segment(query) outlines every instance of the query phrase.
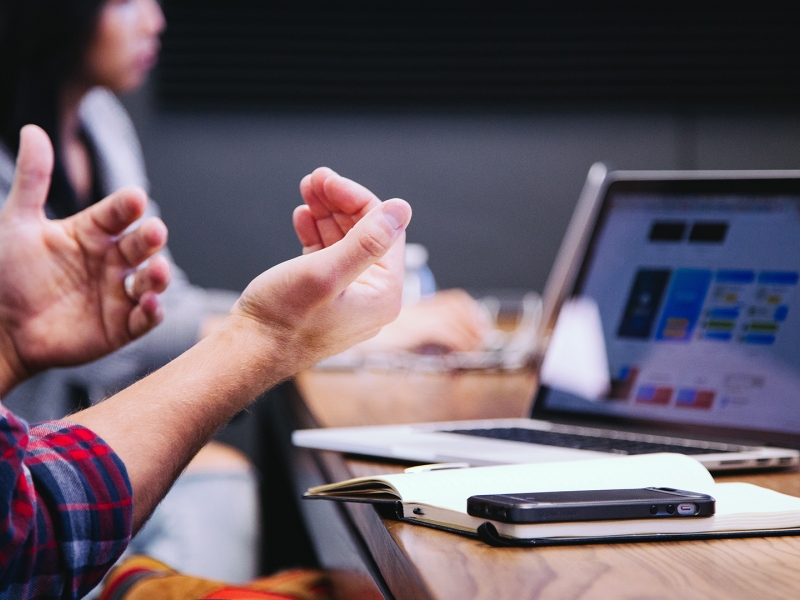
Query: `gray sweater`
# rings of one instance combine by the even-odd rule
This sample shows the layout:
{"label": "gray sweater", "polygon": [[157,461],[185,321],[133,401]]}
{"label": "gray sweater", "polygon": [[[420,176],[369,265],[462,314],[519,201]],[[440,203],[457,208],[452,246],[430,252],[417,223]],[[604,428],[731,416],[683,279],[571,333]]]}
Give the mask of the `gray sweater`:
{"label": "gray sweater", "polygon": [[[165,321],[144,337],[109,356],[84,366],[49,370],[23,383],[2,399],[3,404],[28,421],[35,422],[60,418],[66,415],[72,407],[77,389],[87,391],[93,404],[176,357],[195,343],[201,321],[209,313],[227,313],[237,297],[236,293],[219,290],[207,290],[192,285],[165,248],[163,253],[172,263],[173,279],[168,289],[162,296],[166,311]],[[140,145],[131,121],[118,99],[108,89],[96,88],[86,95],[80,107],[80,119],[96,151],[98,177],[104,196],[126,185],[135,185],[149,189]],[[0,143],[0,206],[4,203],[10,189],[14,172],[14,157]],[[145,217],[159,214],[157,205],[151,201]]]}

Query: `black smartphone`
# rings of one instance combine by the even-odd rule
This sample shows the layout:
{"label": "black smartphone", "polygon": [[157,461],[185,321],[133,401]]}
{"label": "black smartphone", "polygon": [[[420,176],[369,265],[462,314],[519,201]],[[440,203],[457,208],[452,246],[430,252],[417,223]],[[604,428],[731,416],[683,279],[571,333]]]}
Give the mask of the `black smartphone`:
{"label": "black smartphone", "polygon": [[688,518],[713,516],[715,509],[715,499],[709,495],[670,488],[653,488],[594,490],[528,493],[471,496],[467,501],[467,511],[469,515],[507,523],[532,523],[659,518]]}

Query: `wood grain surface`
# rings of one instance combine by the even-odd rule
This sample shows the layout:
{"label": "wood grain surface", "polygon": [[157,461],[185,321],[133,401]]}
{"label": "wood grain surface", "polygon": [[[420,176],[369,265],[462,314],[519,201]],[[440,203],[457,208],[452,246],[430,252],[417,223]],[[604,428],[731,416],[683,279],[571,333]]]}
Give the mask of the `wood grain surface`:
{"label": "wood grain surface", "polygon": [[529,371],[517,371],[512,373],[471,371],[457,371],[438,373],[415,371],[381,371],[357,370],[353,371],[307,371],[297,376],[296,382],[307,406],[319,424],[325,427],[337,427],[494,418],[521,417],[527,415],[536,382],[535,375]]}
{"label": "wood grain surface", "polygon": [[[539,599],[543,600],[646,599],[800,599],[800,537],[787,537],[650,543],[604,544],[526,549],[493,548],[470,538],[380,517],[369,505],[352,505],[347,509],[396,599],[468,600]],[[298,377],[299,388],[309,409],[323,426],[340,426],[522,416],[525,412],[536,380],[530,373],[509,374],[464,372],[448,374],[309,372]],[[403,466],[322,452],[331,481],[348,477],[400,471]],[[776,472],[764,474],[737,474],[718,477],[717,481],[746,481],[800,497],[800,472]]]}
{"label": "wood grain surface", "polygon": [[[522,549],[489,547],[478,540],[384,518],[385,530],[406,556],[425,584],[425,592],[438,600],[486,599],[493,600],[526,598],[547,600],[576,599],[586,600],[616,598],[633,599],[729,599],[800,598],[800,537],[767,538],[648,543],[604,544]],[[719,477],[717,481],[745,481],[800,496],[800,473],[791,472],[743,476],[731,475]],[[349,458],[344,459],[349,472],[356,476],[400,471],[403,467]],[[396,598],[415,598],[402,592]]]}

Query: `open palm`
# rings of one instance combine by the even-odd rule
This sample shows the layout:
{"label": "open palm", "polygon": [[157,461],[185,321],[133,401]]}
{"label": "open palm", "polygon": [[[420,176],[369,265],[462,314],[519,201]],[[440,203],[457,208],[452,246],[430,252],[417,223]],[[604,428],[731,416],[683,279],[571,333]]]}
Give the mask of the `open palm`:
{"label": "open palm", "polygon": [[[169,264],[161,257],[155,257],[143,268],[137,268],[166,244],[167,229],[159,219],[149,219],[130,231],[125,232],[143,213],[148,200],[143,191],[133,188],[121,190],[93,206],[67,219],[55,221],[46,218],[44,210],[53,162],[52,148],[46,134],[38,128],[29,126],[23,129],[14,184],[0,216],[0,344],[7,367],[14,375],[15,383],[44,368],[82,363],[101,357],[149,331],[161,320],[163,311],[157,295],[166,288],[170,278]],[[134,272],[132,289],[125,291],[124,280]]]}
{"label": "open palm", "polygon": [[306,203],[294,211],[294,224],[305,255],[276,266],[257,277],[246,289],[232,311],[233,317],[248,317],[261,325],[268,337],[277,344],[288,365],[286,375],[373,336],[387,323],[395,319],[400,308],[403,274],[405,229],[411,217],[411,207],[398,198],[382,202],[365,188],[324,167],[303,179],[301,191]]}

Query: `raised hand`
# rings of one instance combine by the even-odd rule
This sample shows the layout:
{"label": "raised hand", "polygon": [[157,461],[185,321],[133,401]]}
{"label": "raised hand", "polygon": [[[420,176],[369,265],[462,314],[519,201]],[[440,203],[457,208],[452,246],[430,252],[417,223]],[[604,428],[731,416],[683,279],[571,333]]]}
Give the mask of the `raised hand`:
{"label": "raised hand", "polygon": [[[65,220],[48,220],[44,210],[53,164],[53,149],[47,136],[39,127],[27,126],[22,131],[14,184],[0,215],[0,395],[18,382],[47,367],[80,364],[103,356],[147,332],[163,319],[163,308],[157,295],[167,287],[171,276],[168,262],[163,257],[153,256],[166,244],[167,230],[159,218],[148,219],[131,231],[126,231],[145,211],[147,196],[141,189],[128,188]],[[124,279],[130,275],[127,293]]]}
{"label": "raised hand", "polygon": [[303,178],[300,185],[300,190],[305,203],[294,210],[293,219],[296,232],[303,246],[303,253],[306,254],[329,246],[342,239],[347,232],[363,217],[382,202],[376,196],[362,185],[339,175],[327,167],[321,167]]}
{"label": "raised hand", "polygon": [[[415,351],[431,347],[441,352],[478,350],[492,327],[473,299],[460,289],[437,293],[431,300],[404,307],[398,318],[383,328],[377,336],[357,347],[360,352],[391,351]],[[370,190],[322,166],[302,180],[300,187],[305,204],[295,209],[293,219],[296,232],[303,246],[303,253],[308,254],[332,245],[340,240],[370,211],[382,203]]]}
{"label": "raised hand", "polygon": [[375,335],[381,327],[395,319],[400,310],[403,278],[405,229],[411,217],[411,208],[405,201],[397,199],[382,202],[365,188],[338,175],[329,169],[318,169],[302,181],[301,190],[307,205],[296,209],[294,216],[295,228],[304,247],[304,255],[270,269],[252,282],[232,310],[232,316],[252,318],[283,353],[289,374]]}
{"label": "raised hand", "polygon": [[274,384],[319,361],[369,337],[397,316],[401,304],[405,229],[411,217],[411,207],[402,200],[377,201],[360,219],[351,216],[365,211],[363,188],[340,178],[326,185],[336,189],[339,205],[362,207],[352,213],[342,213],[337,223],[334,208],[327,223],[339,226],[339,233],[322,228],[327,243],[313,251],[267,270],[250,283],[220,327],[171,363],[108,400],[70,417],[72,421],[89,427],[111,445],[125,464],[134,489],[134,527],[141,525],[191,457],[219,426]]}

